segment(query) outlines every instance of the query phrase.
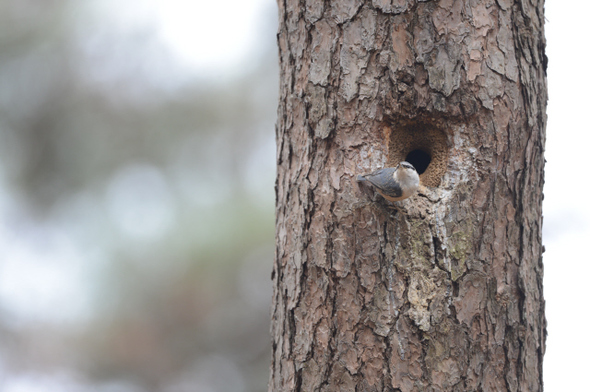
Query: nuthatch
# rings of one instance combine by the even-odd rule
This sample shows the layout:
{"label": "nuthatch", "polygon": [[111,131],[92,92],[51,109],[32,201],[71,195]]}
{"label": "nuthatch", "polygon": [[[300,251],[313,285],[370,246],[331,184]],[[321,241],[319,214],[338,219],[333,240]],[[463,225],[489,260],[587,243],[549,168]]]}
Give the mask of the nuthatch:
{"label": "nuthatch", "polygon": [[386,168],[380,169],[372,173],[358,176],[357,181],[361,182],[366,181],[370,183],[375,187],[376,191],[386,199],[390,201],[399,201],[407,198],[413,195],[418,189],[420,180],[419,176],[413,165],[405,161],[403,161],[394,168]]}

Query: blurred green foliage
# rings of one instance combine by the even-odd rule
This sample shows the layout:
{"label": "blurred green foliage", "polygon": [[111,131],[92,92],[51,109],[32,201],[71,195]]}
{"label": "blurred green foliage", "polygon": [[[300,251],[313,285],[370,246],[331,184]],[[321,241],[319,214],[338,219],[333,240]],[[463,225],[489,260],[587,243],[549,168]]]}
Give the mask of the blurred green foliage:
{"label": "blurred green foliage", "polygon": [[[259,58],[250,58],[248,70],[219,81],[208,80],[207,75],[190,74],[175,64],[164,46],[149,31],[120,36],[99,25],[89,9],[74,0],[0,1],[0,184],[4,195],[0,203],[3,243],[17,236],[21,247],[42,248],[43,259],[15,260],[20,252],[0,254],[0,273],[6,273],[9,261],[35,267],[47,260],[74,276],[75,288],[66,300],[47,302],[55,305],[34,317],[11,302],[11,290],[0,290],[2,344],[3,391],[18,382],[38,382],[48,388],[63,390],[172,391],[266,391],[270,355],[269,314],[274,233],[274,127],[278,75],[274,45],[273,20],[258,44],[265,48]],[[88,298],[81,313],[71,309],[77,297]],[[25,287],[19,283],[21,271],[16,267],[14,288]]]}

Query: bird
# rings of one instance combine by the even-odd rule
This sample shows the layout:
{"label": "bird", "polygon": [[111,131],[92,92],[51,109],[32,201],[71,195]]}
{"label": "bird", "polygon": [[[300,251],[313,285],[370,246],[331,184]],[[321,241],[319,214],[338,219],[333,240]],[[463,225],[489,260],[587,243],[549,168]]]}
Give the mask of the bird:
{"label": "bird", "polygon": [[402,161],[395,167],[389,167],[383,168],[369,174],[362,175],[358,175],[357,182],[367,182],[373,185],[379,194],[389,201],[400,201],[410,197],[417,191],[420,183],[419,175],[413,165],[406,161]]}

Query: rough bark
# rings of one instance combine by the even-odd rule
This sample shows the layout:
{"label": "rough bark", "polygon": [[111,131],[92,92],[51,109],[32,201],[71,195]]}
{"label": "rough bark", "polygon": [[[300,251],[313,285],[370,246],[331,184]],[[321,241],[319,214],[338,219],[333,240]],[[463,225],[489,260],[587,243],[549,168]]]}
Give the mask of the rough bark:
{"label": "rough bark", "polygon": [[[332,0],[279,0],[280,97],[277,126],[277,208],[272,325],[273,353],[269,391],[542,391],[542,361],[546,334],[542,282],[541,212],[545,139],[546,73],[543,0]],[[412,150],[424,153],[432,160],[420,177],[424,187],[410,199],[395,203],[367,196],[354,180],[357,175],[407,159]]]}

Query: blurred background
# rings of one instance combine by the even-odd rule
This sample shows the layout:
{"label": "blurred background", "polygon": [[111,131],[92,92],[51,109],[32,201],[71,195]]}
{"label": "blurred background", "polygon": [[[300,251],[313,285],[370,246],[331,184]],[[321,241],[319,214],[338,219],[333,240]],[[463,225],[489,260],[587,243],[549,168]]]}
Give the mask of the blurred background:
{"label": "blurred background", "polygon": [[231,2],[164,0],[0,0],[0,390],[8,392],[41,391],[207,391],[266,391],[270,358],[269,315],[274,234],[275,122],[278,92],[278,72],[276,47],[277,11],[274,1]]}
{"label": "blurred background", "polygon": [[[274,0],[185,1],[179,0],[0,0],[0,392],[90,391],[125,392],[162,391],[242,392],[266,390],[270,357],[269,315],[274,234],[275,121],[278,92],[278,74],[276,45],[277,11]],[[579,37],[587,38],[584,19],[590,6],[580,0],[574,6],[558,8],[551,0],[546,6],[550,95],[544,216],[545,284],[549,330],[545,368],[546,391],[581,390],[590,346],[582,330],[588,326],[586,279],[590,257],[584,245],[590,236],[590,212],[584,187],[575,185],[585,174],[589,127],[585,115],[589,82],[576,64],[586,64]]]}

